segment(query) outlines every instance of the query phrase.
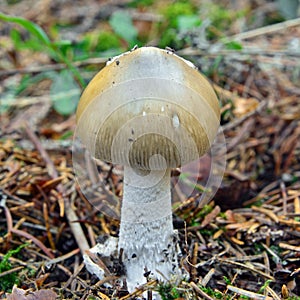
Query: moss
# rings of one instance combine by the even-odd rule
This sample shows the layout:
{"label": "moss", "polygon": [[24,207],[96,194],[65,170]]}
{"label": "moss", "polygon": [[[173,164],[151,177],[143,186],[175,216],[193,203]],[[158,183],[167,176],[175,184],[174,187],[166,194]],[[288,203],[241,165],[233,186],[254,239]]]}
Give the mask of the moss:
{"label": "moss", "polygon": [[163,300],[171,300],[180,298],[182,296],[179,290],[173,285],[169,283],[165,284],[164,285],[163,283],[158,286],[158,291],[160,295]]}
{"label": "moss", "polygon": [[[0,290],[7,291],[5,292],[10,292],[14,284],[18,284],[20,281],[20,279],[17,272],[13,272],[6,275],[0,277]],[[2,273],[8,271],[12,269],[12,265],[9,261],[10,257],[20,252],[22,248],[23,248],[28,245],[26,244],[22,244],[24,245],[21,245],[16,249],[8,251],[4,256],[1,262],[0,263],[0,273]]]}

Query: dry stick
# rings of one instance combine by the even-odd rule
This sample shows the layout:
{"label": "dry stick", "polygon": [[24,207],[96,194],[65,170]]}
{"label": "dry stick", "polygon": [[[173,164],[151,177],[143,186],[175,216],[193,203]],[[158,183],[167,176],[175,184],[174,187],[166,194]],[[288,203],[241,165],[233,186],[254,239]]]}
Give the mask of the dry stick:
{"label": "dry stick", "polygon": [[262,207],[252,206],[251,205],[251,209],[254,211],[262,213],[269,217],[276,223],[280,222],[279,221],[279,220],[275,213],[272,211],[268,209]]}
{"label": "dry stick", "polygon": [[289,244],[283,243],[285,242],[280,242],[279,245],[280,248],[293,251],[300,252],[300,246],[294,246]]}
{"label": "dry stick", "polygon": [[63,288],[64,289],[68,288],[69,285],[72,284],[72,283],[74,280],[78,275],[83,268],[84,267],[84,263],[82,263],[74,273],[74,274],[71,275],[65,284]]}
{"label": "dry stick", "polygon": [[298,195],[296,195],[294,199],[294,215],[300,214],[300,199]]}
{"label": "dry stick", "polygon": [[266,107],[267,103],[264,99],[263,101],[261,101],[257,108],[249,113],[245,115],[244,116],[237,119],[232,122],[229,123],[223,126],[222,127],[223,132],[229,131],[230,130],[236,127],[251,117],[256,115],[260,113]]}
{"label": "dry stick", "polygon": [[272,300],[273,298],[260,294],[259,294],[249,291],[239,288],[229,285],[227,285],[227,289],[231,291],[240,295],[246,296],[252,299],[263,300]]}
{"label": "dry stick", "polygon": [[280,182],[280,188],[282,193],[283,201],[283,215],[286,215],[287,211],[287,197],[286,188],[284,182],[282,182],[284,181]]}
{"label": "dry stick", "polygon": [[212,298],[197,286],[196,283],[192,282],[189,285],[195,290],[197,294],[198,294],[205,299],[210,300],[215,300]]}
{"label": "dry stick", "polygon": [[52,250],[55,250],[55,245],[52,234],[50,230],[49,216],[48,211],[47,204],[45,201],[43,204],[43,212],[45,223],[46,231],[48,239],[50,245]]}
{"label": "dry stick", "polygon": [[[12,69],[8,70],[0,71],[0,76],[7,76],[17,74],[36,73],[50,71],[57,70],[61,70],[66,68],[65,64],[59,63],[61,64],[52,64],[32,67],[20,69]],[[83,61],[77,62],[72,62],[73,66],[78,67],[93,64],[104,64],[107,62],[108,58],[90,58],[88,59]]]}
{"label": "dry stick", "polygon": [[[203,50],[199,49],[190,48],[186,48],[175,53],[185,56],[203,56],[207,57],[212,56],[212,57],[220,55],[232,55],[237,56],[248,55],[255,56],[253,55],[264,56],[268,56],[272,55],[274,56],[281,55],[285,57],[288,56],[293,56],[298,57],[300,54],[296,51],[291,52],[287,51],[274,50],[260,51],[262,50],[244,49],[239,51],[233,50],[223,50],[217,51],[213,53],[209,53],[208,49]],[[238,41],[242,40],[256,37],[265,34],[269,34],[271,33],[300,25],[300,18],[290,20],[276,24],[271,25],[244,32],[226,38],[226,41]]]}
{"label": "dry stick", "polygon": [[201,281],[201,284],[204,288],[206,286],[212,277],[215,273],[215,269],[213,268],[212,267],[209,271],[204,277]]}
{"label": "dry stick", "polygon": [[[110,298],[106,295],[102,293],[99,291],[97,291],[97,296],[100,296],[102,298],[100,299],[107,300],[111,300],[111,298]],[[83,297],[79,300],[83,300],[87,299],[88,293],[86,297],[87,298],[83,298]]]}
{"label": "dry stick", "polygon": [[243,264],[238,262],[232,261],[228,259],[224,259],[218,258],[218,261],[222,263],[227,264],[233,265],[238,268],[246,269],[253,272],[254,273],[256,273],[264,277],[273,281],[275,281],[275,278],[272,276],[266,273],[254,268],[254,267]]}
{"label": "dry stick", "polygon": [[72,276],[72,272],[64,266],[60,264],[57,264],[57,267],[67,274],[69,277]]}
{"label": "dry stick", "polygon": [[7,275],[18,271],[26,267],[24,266],[20,266],[16,267],[12,269],[5,271],[1,273],[0,274],[0,278]]}
{"label": "dry stick", "polygon": [[38,138],[33,131],[29,128],[28,124],[25,123],[25,130],[28,136],[40,154],[43,159],[46,163],[47,171],[51,178],[53,178],[53,179],[58,177],[58,175],[54,165],[50,158],[48,154],[42,146]]}
{"label": "dry stick", "polygon": [[242,40],[251,38],[256,37],[260,35],[269,34],[278,31],[287,29],[291,27],[299,26],[300,24],[300,17],[296,19],[290,20],[283,22],[275,24],[262,27],[248,31],[237,34],[227,38],[229,39],[227,40]]}
{"label": "dry stick", "polygon": [[5,212],[7,223],[7,230],[9,233],[13,233],[17,235],[22,236],[29,240],[33,240],[31,241],[38,246],[49,258],[53,259],[54,257],[54,256],[44,244],[39,240],[30,234],[24,231],[13,228],[12,224],[13,224],[11,215],[9,210],[4,204],[3,207]]}
{"label": "dry stick", "polygon": [[255,126],[255,122],[254,118],[251,118],[246,121],[245,121],[243,125],[239,130],[238,134],[230,140],[230,141],[227,146],[227,151],[234,149],[237,145],[241,143],[242,139],[243,141],[247,135],[250,135],[251,129]]}
{"label": "dry stick", "polygon": [[194,245],[193,253],[192,258],[191,264],[192,268],[190,272],[191,274],[191,278],[192,276],[193,280],[195,280],[197,275],[197,268],[195,267],[197,263],[198,253],[199,247],[197,242],[195,242]]}
{"label": "dry stick", "polygon": [[[219,56],[227,56],[234,60],[244,60],[250,57],[254,59],[263,59],[264,62],[270,62],[275,63],[274,59],[278,56],[282,58],[281,62],[288,65],[293,62],[285,57],[294,58],[293,64],[298,63],[297,59],[300,55],[300,53],[296,51],[274,50],[266,50],[246,48],[241,50],[220,50],[212,52],[208,52],[213,45],[203,50],[202,49],[194,48],[189,47],[182,50],[176,52],[176,54],[183,56],[194,56],[211,57],[211,58]],[[220,42],[215,43],[219,44]]]}
{"label": "dry stick", "polygon": [[121,298],[119,298],[119,300],[132,299],[136,299],[133,297],[141,295],[144,291],[153,286],[158,282],[156,280],[152,280],[150,281],[136,289],[135,291]]}
{"label": "dry stick", "polygon": [[269,257],[266,251],[263,252],[264,264],[266,268],[266,273],[270,275],[270,270],[271,272],[270,265]]}
{"label": "dry stick", "polygon": [[266,292],[267,292],[272,296],[274,300],[281,300],[281,298],[277,295],[275,291],[268,286],[266,286]]}
{"label": "dry stick", "polygon": [[[77,243],[83,255],[88,248],[90,248],[81,226],[78,222],[78,218],[77,216],[71,207],[69,200],[64,195],[64,189],[61,184],[57,187],[64,199],[65,209],[66,215],[69,225]],[[48,154],[41,144],[34,132],[31,130],[27,124],[25,124],[25,130],[28,136],[46,163],[48,174],[54,179],[58,177],[58,174],[53,163]]]}
{"label": "dry stick", "polygon": [[54,264],[60,263],[61,262],[79,253],[80,251],[78,247],[77,249],[73,250],[70,252],[61,256],[50,260],[45,263],[45,265],[48,269],[49,268]]}
{"label": "dry stick", "polygon": [[266,245],[263,243],[260,244],[266,249],[266,251],[270,254],[271,254],[273,260],[274,260],[276,264],[281,264],[281,260],[279,256],[274,252]]}
{"label": "dry stick", "polygon": [[106,276],[101,280],[100,280],[92,287],[99,288],[97,287],[102,286],[106,283],[109,282],[114,281],[114,282],[120,278],[119,276],[111,275],[108,276],[104,275]]}
{"label": "dry stick", "polygon": [[[66,140],[56,140],[58,141],[52,140],[41,140],[40,142],[45,150],[52,150],[65,149],[69,149],[71,146],[72,148],[72,141]],[[25,139],[21,141],[20,142],[19,144],[23,149],[28,150],[32,150],[34,147],[30,141]]]}
{"label": "dry stick", "polygon": [[98,255],[88,250],[85,251],[86,255],[88,255],[90,259],[102,269],[103,269],[103,270],[105,274],[105,276],[112,276],[112,274],[108,268]]}
{"label": "dry stick", "polygon": [[[238,41],[255,37],[265,34],[269,34],[271,33],[300,25],[300,18],[290,20],[283,22],[271,25],[240,33],[226,38],[226,41],[234,41],[238,40]],[[248,49],[244,50],[238,52],[234,50],[224,50],[218,51],[214,53],[207,53],[207,49],[203,51],[204,50],[190,48],[186,48],[177,52],[177,54],[184,55],[190,55],[188,56],[197,55],[203,55],[207,56],[211,55],[215,56],[218,55],[235,54],[240,53],[238,54],[261,55],[276,55],[280,54],[284,55],[299,56],[299,52],[290,52],[274,50],[270,50],[266,51],[266,52]]]}

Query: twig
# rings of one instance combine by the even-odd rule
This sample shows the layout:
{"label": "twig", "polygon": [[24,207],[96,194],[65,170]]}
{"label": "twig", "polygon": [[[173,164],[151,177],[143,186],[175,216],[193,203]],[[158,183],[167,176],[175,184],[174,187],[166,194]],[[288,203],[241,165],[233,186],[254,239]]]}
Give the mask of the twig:
{"label": "twig", "polygon": [[274,260],[276,264],[281,264],[281,258],[273,251],[266,245],[264,243],[260,244],[265,248],[268,253],[272,255],[272,259]]}
{"label": "twig", "polygon": [[57,267],[66,273],[69,277],[72,276],[72,272],[64,266],[60,264],[57,264]]}
{"label": "twig", "polygon": [[202,228],[206,227],[207,225],[211,224],[221,211],[221,208],[217,205],[216,205],[211,212],[207,214],[201,224]]}
{"label": "twig", "polygon": [[266,215],[272,219],[275,223],[278,223],[279,221],[278,217],[276,216],[274,212],[268,209],[262,207],[252,206],[251,205],[251,209],[257,212],[260,212]]}
{"label": "twig", "polygon": [[294,227],[298,226],[298,227],[300,226],[300,222],[296,221],[292,219],[284,219],[283,215],[282,217],[281,215],[279,218],[279,223],[280,223],[292,226]]}
{"label": "twig", "polygon": [[49,216],[48,211],[47,204],[45,201],[43,204],[43,214],[45,222],[45,224],[48,240],[52,250],[55,250],[55,245],[52,234],[50,230]]}
{"label": "twig", "polygon": [[289,250],[293,251],[300,252],[300,246],[295,246],[281,242],[280,241],[279,246],[280,248]]}
{"label": "twig", "polygon": [[283,203],[283,215],[286,215],[287,211],[287,198],[286,187],[283,181],[281,182],[280,183],[280,188],[282,193]]}
{"label": "twig", "polygon": [[25,126],[25,130],[28,136],[40,154],[43,159],[46,163],[46,165],[48,173],[53,179],[58,177],[58,175],[54,165],[45,149],[44,149],[39,141],[37,136],[35,134],[26,123]]}
{"label": "twig", "polygon": [[263,252],[264,264],[266,269],[266,273],[269,274],[270,274],[270,269],[271,271],[270,267],[270,263],[268,255],[266,251]]}
{"label": "twig", "polygon": [[299,26],[300,24],[300,18],[298,18],[291,20],[287,20],[287,21],[262,27],[248,31],[237,34],[227,38],[229,39],[227,40],[242,40],[251,38],[256,37],[260,35],[269,34],[278,31],[287,29],[291,27]]}
{"label": "twig", "polygon": [[26,266],[19,266],[14,268],[0,273],[0,278],[7,275],[18,271],[24,268]]}
{"label": "twig", "polygon": [[[83,255],[88,248],[90,248],[80,223],[78,223],[78,218],[77,216],[71,207],[70,203],[68,198],[63,196],[65,193],[63,186],[60,183],[57,187],[64,199],[66,217],[67,217],[70,227],[78,245]],[[39,152],[46,163],[47,169],[50,176],[54,179],[58,177],[58,174],[53,163],[48,154],[41,144],[34,132],[29,128],[27,124],[25,124],[25,130],[27,134],[36,148]]]}
{"label": "twig", "polygon": [[136,289],[135,291],[119,299],[120,300],[131,299],[135,299],[134,296],[138,296],[142,294],[144,291],[153,286],[158,282],[155,280],[151,280],[153,281],[150,281]]}
{"label": "twig", "polygon": [[264,255],[262,254],[257,254],[255,255],[239,256],[232,256],[228,257],[228,259],[236,261],[250,261],[259,259],[264,258]]}
{"label": "twig", "polygon": [[[0,72],[0,76],[7,76],[16,74],[20,74],[35,73],[51,71],[56,70],[61,70],[66,68],[66,64],[61,63],[59,64],[52,64],[40,66],[31,67],[20,69],[15,69],[5,70]],[[92,65],[105,64],[108,59],[109,58],[90,58],[83,61],[77,62],[73,62],[73,66],[78,67],[89,65]]]}
{"label": "twig", "polygon": [[230,140],[230,141],[227,146],[227,150],[228,152],[233,149],[240,143],[248,137],[255,124],[255,122],[254,118],[251,118],[244,122],[244,123],[242,127],[240,128],[239,129],[236,136]]}
{"label": "twig", "polygon": [[66,254],[56,258],[50,260],[45,263],[45,266],[49,268],[54,264],[56,264],[70,258],[71,257],[79,253],[80,251],[80,249],[76,248],[78,249],[73,250],[70,252]]}
{"label": "twig", "polygon": [[105,264],[97,254],[92,252],[88,250],[87,251],[86,249],[85,254],[89,256],[89,258],[103,270],[105,274],[105,276],[112,276],[112,274],[108,268]]}
{"label": "twig", "polygon": [[65,289],[71,284],[72,284],[73,281],[84,267],[84,263],[82,263],[77,269],[74,273],[74,275],[73,273],[65,284],[63,288]]}
{"label": "twig", "polygon": [[230,259],[224,259],[218,258],[219,261],[226,264],[230,264],[236,266],[234,267],[238,267],[249,270],[262,276],[273,281],[275,281],[274,277],[255,268],[251,266],[237,262],[229,260]]}
{"label": "twig", "polygon": [[274,290],[269,287],[271,286],[267,286],[266,289],[267,292],[272,296],[274,300],[281,300],[281,299],[276,293]]}
{"label": "twig", "polygon": [[105,277],[101,280],[100,280],[93,286],[97,287],[101,286],[106,283],[109,282],[118,280],[121,277],[114,275],[110,275],[106,276],[105,274]]}
{"label": "twig", "polygon": [[204,277],[201,281],[201,285],[205,287],[215,273],[215,269],[213,268],[212,267],[209,271]]}
{"label": "twig", "polygon": [[195,280],[197,275],[197,270],[195,266],[197,263],[198,253],[199,247],[198,242],[195,242],[194,245],[193,251],[192,255],[191,264],[192,267],[190,272],[191,274],[192,279]]}
{"label": "twig", "polygon": [[239,288],[229,285],[227,285],[227,289],[231,291],[240,295],[246,296],[252,299],[263,300],[272,300],[273,298],[263,295],[259,294],[249,291]]}
{"label": "twig", "polygon": [[[278,60],[279,55],[285,63],[290,62],[285,58],[290,56],[290,58],[294,57],[295,59],[300,56],[300,53],[297,51],[273,50],[267,50],[257,49],[245,48],[241,50],[221,50],[210,52],[209,48],[203,50],[196,48],[185,48],[185,49],[175,52],[179,55],[192,57],[190,56],[212,57],[225,56],[229,57],[234,60],[244,60],[250,57],[253,58],[258,59],[263,56],[265,60],[269,57],[274,60],[274,59]],[[298,63],[297,59],[294,63]]]}
{"label": "twig", "polygon": [[294,201],[294,211],[295,213],[294,212],[295,215],[300,214],[300,200],[299,196],[295,196]]}
{"label": "twig", "polygon": [[208,300],[215,300],[212,298],[202,290],[193,282],[192,282],[189,284],[196,292],[197,293],[202,297]]}
{"label": "twig", "polygon": [[17,235],[22,236],[29,240],[33,240],[31,241],[38,246],[49,258],[54,258],[54,256],[44,244],[39,240],[30,234],[24,231],[17,229],[13,228],[12,224],[12,218],[9,209],[5,206],[7,205],[2,204],[2,205],[4,209],[7,221],[7,229],[8,233],[13,233]]}
{"label": "twig", "polygon": [[262,101],[255,110],[252,111],[244,116],[237,119],[223,126],[222,127],[223,132],[225,132],[237,127],[239,125],[251,117],[254,116],[258,114],[266,107],[267,103],[266,101]]}
{"label": "twig", "polygon": [[[49,150],[68,149],[72,147],[72,141],[68,140],[41,140],[40,142],[42,146],[44,149],[49,151]],[[26,150],[33,150],[33,148],[34,148],[32,144],[29,140],[24,139],[19,142],[20,147],[21,147]]]}

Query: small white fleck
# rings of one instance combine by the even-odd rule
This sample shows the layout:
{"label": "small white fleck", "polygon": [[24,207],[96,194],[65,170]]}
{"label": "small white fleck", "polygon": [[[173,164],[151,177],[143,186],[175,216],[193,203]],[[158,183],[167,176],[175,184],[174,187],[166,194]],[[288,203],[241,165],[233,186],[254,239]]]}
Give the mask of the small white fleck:
{"label": "small white fleck", "polygon": [[146,112],[144,110],[142,114],[144,116],[146,116]]}
{"label": "small white fleck", "polygon": [[[111,58],[110,57],[106,63],[106,67],[107,66],[111,64],[116,61],[116,62],[122,57],[130,53],[132,51],[129,51],[125,52],[121,54]],[[118,62],[117,65],[119,64]]]}
{"label": "small white fleck", "polygon": [[172,124],[174,128],[178,128],[180,126],[180,122],[179,118],[177,114],[174,114],[172,118]]}
{"label": "small white fleck", "polygon": [[138,45],[136,45],[129,51],[133,51],[137,49],[138,49]]}
{"label": "small white fleck", "polygon": [[161,112],[164,112],[165,111],[165,107],[163,105],[161,108]]}

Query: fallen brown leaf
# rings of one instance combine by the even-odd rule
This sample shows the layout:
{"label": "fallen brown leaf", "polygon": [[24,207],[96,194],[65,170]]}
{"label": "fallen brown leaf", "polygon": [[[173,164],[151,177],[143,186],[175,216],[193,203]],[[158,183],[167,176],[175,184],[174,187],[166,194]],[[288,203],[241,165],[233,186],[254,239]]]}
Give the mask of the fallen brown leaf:
{"label": "fallen brown leaf", "polygon": [[25,290],[17,288],[18,287],[14,286],[11,294],[7,295],[7,300],[55,300],[57,296],[57,294],[51,290],[45,289],[39,290],[35,292],[29,293],[27,296]]}

